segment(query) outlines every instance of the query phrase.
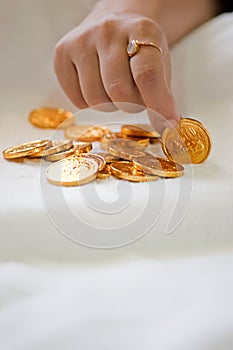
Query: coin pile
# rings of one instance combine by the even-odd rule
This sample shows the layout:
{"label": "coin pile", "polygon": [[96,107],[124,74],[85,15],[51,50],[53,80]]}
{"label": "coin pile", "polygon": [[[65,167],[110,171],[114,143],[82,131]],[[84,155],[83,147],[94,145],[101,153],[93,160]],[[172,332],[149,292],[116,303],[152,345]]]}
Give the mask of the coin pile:
{"label": "coin pile", "polygon": [[76,154],[80,154],[85,153],[91,151],[92,147],[92,143],[67,141],[67,140],[54,141],[45,139],[46,140],[38,140],[32,141],[15,146],[9,148],[3,151],[3,157],[8,160],[22,160],[22,161],[26,158],[42,158],[48,161],[54,162],[55,161],[61,160],[69,156]]}
{"label": "coin pile", "polygon": [[[184,175],[184,168],[182,164],[192,163],[197,164],[204,162],[209,156],[211,148],[211,139],[207,130],[200,122],[190,118],[182,118],[175,129],[166,129],[161,136],[151,125],[143,124],[132,125],[128,124],[122,125],[120,132],[114,132],[104,126],[76,125],[68,125],[64,131],[65,140],[56,141],[48,140],[39,140],[33,141],[9,148],[3,151],[3,157],[8,160],[22,160],[26,158],[42,158],[46,161],[55,162],[47,168],[47,178],[50,184],[65,186],[77,186],[85,184],[97,179],[105,179],[111,175],[121,179],[136,182],[156,181],[159,177],[166,178],[176,178]],[[69,112],[43,108],[30,113],[29,120],[35,125],[42,128],[47,127],[53,128],[66,120],[73,120]],[[147,145],[157,143],[161,146],[166,158],[162,158],[148,152]],[[92,142],[98,141],[104,152],[92,153]]]}

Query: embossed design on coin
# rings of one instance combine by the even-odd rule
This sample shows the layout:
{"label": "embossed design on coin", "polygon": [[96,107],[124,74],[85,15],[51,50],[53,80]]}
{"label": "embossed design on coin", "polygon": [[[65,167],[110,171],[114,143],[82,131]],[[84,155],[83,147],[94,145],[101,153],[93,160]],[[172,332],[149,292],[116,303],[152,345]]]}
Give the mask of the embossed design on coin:
{"label": "embossed design on coin", "polygon": [[94,159],[97,163],[98,165],[99,171],[102,171],[104,168],[106,164],[106,162],[104,158],[105,157],[103,157],[99,155],[94,153],[92,153],[84,154],[86,153],[82,154],[81,153],[80,157],[90,158]]}
{"label": "embossed design on coin", "polygon": [[82,157],[68,157],[51,165],[47,170],[46,175],[47,173],[47,178],[50,183],[56,185],[65,186],[69,187],[70,186],[77,186],[85,184],[95,180],[98,170],[98,164],[94,159]]}
{"label": "embossed design on coin", "polygon": [[162,148],[164,152],[168,159],[175,161],[179,163],[184,164],[190,163],[197,164],[204,162],[208,157],[210,153],[212,144],[211,139],[209,133],[205,127],[199,122],[193,119],[189,118],[185,118],[180,120],[180,121],[175,129],[165,129],[162,136]]}

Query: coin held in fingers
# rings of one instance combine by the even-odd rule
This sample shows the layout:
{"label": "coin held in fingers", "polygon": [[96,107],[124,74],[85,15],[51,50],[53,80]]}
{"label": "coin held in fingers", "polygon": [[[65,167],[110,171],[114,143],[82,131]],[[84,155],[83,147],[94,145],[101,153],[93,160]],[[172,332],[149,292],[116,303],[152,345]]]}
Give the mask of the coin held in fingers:
{"label": "coin held in fingers", "polygon": [[162,135],[162,148],[164,153],[170,161],[172,160],[182,164],[189,164],[187,163],[199,164],[205,161],[208,157],[210,153],[212,145],[211,139],[208,130],[199,121],[189,118],[184,118],[180,120],[175,129],[165,129]]}

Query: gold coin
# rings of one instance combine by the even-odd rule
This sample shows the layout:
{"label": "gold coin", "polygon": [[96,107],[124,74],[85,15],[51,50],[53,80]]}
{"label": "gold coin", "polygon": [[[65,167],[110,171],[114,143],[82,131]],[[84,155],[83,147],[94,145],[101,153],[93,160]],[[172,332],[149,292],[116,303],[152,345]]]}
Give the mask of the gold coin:
{"label": "gold coin", "polygon": [[87,158],[83,157],[69,157],[53,164],[48,168],[46,173],[49,183],[56,185],[65,186],[69,187],[70,186],[77,186],[85,184],[90,182],[96,179],[97,174],[98,170],[98,165],[94,159]]}
{"label": "gold coin", "polygon": [[120,132],[113,132],[109,131],[111,132],[107,133],[102,137],[100,142],[104,142],[106,141],[115,139],[120,138],[124,138],[132,140],[138,142],[146,147],[149,144],[150,140],[148,137],[143,137],[135,136],[124,134]]}
{"label": "gold coin", "polygon": [[100,147],[102,150],[107,152],[107,148],[109,140],[108,141],[104,141],[100,142]]}
{"label": "gold coin", "polygon": [[96,154],[102,156],[105,160],[107,164],[117,161],[120,161],[121,159],[120,157],[114,156],[109,153],[101,152],[99,152]]}
{"label": "gold coin", "polygon": [[81,157],[90,158],[95,160],[98,165],[98,170],[101,171],[103,170],[106,164],[106,163],[105,159],[101,156],[97,154],[92,153],[84,154],[86,153],[79,155]]}
{"label": "gold coin", "polygon": [[113,132],[109,130],[109,132],[105,132],[102,137],[101,136],[100,142],[104,142],[110,140],[119,138],[121,137],[120,135],[122,134],[115,132]]}
{"label": "gold coin", "polygon": [[150,139],[145,137],[140,137],[125,135],[123,133],[121,137],[124,138],[138,142],[140,144],[141,144],[145,147],[147,147],[150,142]]}
{"label": "gold coin", "polygon": [[184,173],[184,167],[181,165],[172,161],[161,158],[154,157],[151,155],[147,155],[147,156],[140,158],[134,159],[133,164],[139,169],[143,171],[148,174],[151,174],[156,175],[162,177],[170,178],[174,178],[182,176]]}
{"label": "gold coin", "polygon": [[190,163],[197,164],[204,162],[208,157],[210,153],[212,145],[211,139],[209,133],[205,127],[200,122],[190,118],[182,118],[175,129],[165,129],[162,136],[162,148],[164,152],[168,159],[175,161],[179,163],[184,164]]}
{"label": "gold coin", "polygon": [[46,107],[42,108],[36,109],[30,112],[29,117],[29,121],[34,125],[40,128],[50,128],[54,129],[59,128],[65,128],[73,124],[74,124],[74,117],[72,113],[61,108],[51,108]]}
{"label": "gold coin", "polygon": [[142,145],[135,141],[127,139],[118,139],[106,141],[104,144],[107,151],[109,153],[115,156],[122,158],[126,160],[132,160],[136,157],[141,157],[145,154],[144,153],[145,146]]}
{"label": "gold coin", "polygon": [[49,140],[35,140],[12,147],[9,148],[3,151],[3,157],[6,159],[13,159],[18,158],[25,157],[38,153],[42,151],[46,148],[52,145],[52,142]]}
{"label": "gold coin", "polygon": [[103,170],[99,171],[97,175],[97,178],[100,179],[105,179],[109,177],[110,175],[111,177],[111,168],[110,164],[106,164]]}
{"label": "gold coin", "polygon": [[161,143],[161,139],[157,138],[150,138],[149,141],[151,144],[157,144]]}
{"label": "gold coin", "polygon": [[70,149],[69,149],[65,151],[60,152],[46,156],[43,158],[47,161],[54,162],[61,160],[70,156],[74,154],[75,154],[75,150],[72,148]]}
{"label": "gold coin", "polygon": [[110,165],[112,174],[118,178],[134,182],[143,182],[154,181],[158,179],[158,176],[145,174],[142,170],[137,169],[132,162],[128,161],[122,161],[120,162],[115,162]]}
{"label": "gold coin", "polygon": [[117,132],[113,132],[109,130],[109,132],[107,132],[103,135],[99,141],[100,142],[100,146],[102,150],[107,151],[106,146],[106,141],[113,140],[114,140],[118,138],[122,138],[121,133]]}
{"label": "gold coin", "polygon": [[84,125],[74,125],[65,129],[65,137],[69,139],[79,141],[86,142],[90,142],[99,141],[104,135],[107,131],[108,129],[105,127],[100,126]]}
{"label": "gold coin", "polygon": [[92,144],[88,142],[85,142],[73,141],[73,145],[74,149],[76,152],[76,154],[88,153],[89,152],[92,150]]}
{"label": "gold coin", "polygon": [[127,135],[139,137],[159,138],[160,136],[160,134],[154,129],[152,125],[148,124],[137,124],[133,125],[129,124],[124,124],[126,125],[122,125],[121,129],[121,133]]}
{"label": "gold coin", "polygon": [[17,158],[7,159],[7,161],[17,163],[24,163],[25,160],[29,158],[25,157],[19,157],[21,158]]}
{"label": "gold coin", "polygon": [[33,158],[43,157],[55,154],[59,152],[65,151],[72,148],[73,146],[73,142],[71,141],[64,140],[61,140],[57,141],[51,141],[52,143],[52,145],[46,148],[42,151],[37,153],[30,156],[28,157]]}

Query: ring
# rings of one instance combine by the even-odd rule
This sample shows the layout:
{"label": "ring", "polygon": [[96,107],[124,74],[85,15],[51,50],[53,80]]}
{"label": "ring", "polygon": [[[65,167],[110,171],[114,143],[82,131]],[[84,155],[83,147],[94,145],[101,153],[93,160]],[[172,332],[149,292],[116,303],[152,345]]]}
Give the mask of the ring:
{"label": "ring", "polygon": [[159,46],[152,42],[146,42],[135,40],[131,40],[128,45],[127,48],[127,52],[129,57],[133,57],[139,50],[141,45],[142,46],[151,46],[155,48],[162,54],[162,50]]}

